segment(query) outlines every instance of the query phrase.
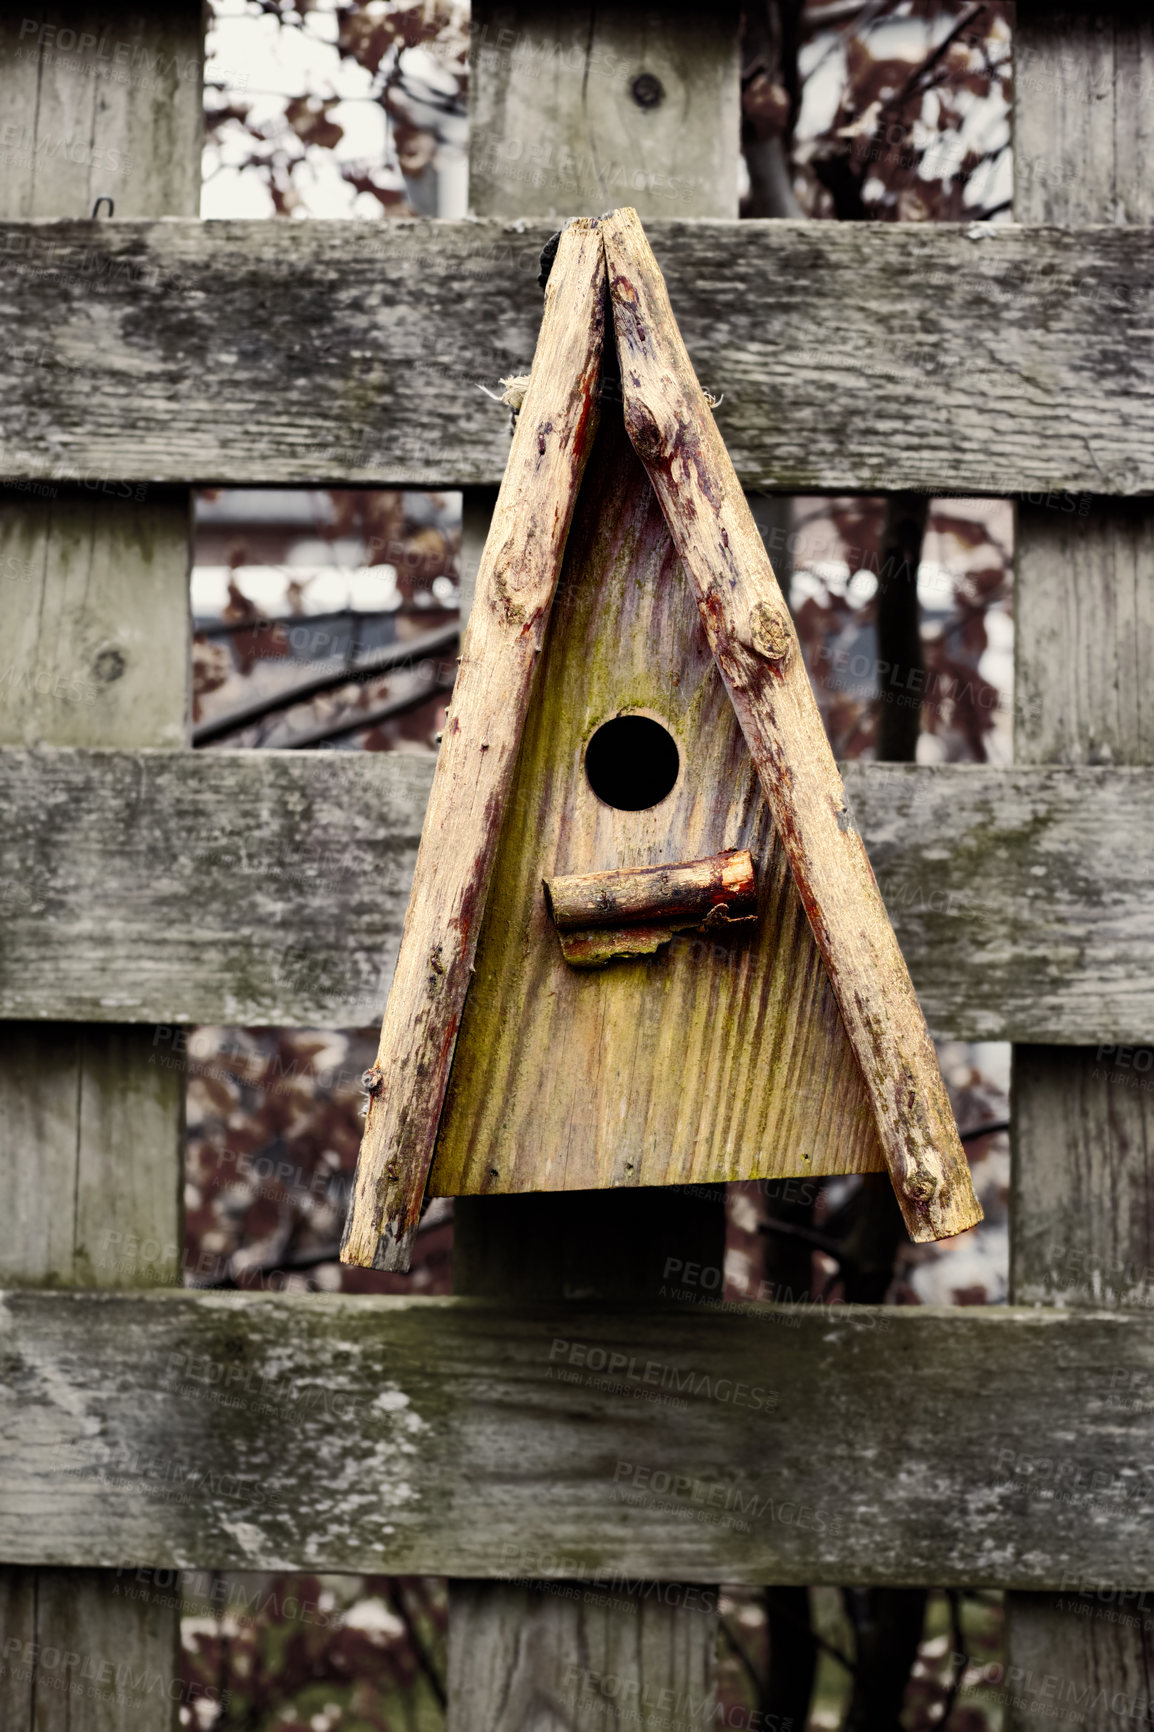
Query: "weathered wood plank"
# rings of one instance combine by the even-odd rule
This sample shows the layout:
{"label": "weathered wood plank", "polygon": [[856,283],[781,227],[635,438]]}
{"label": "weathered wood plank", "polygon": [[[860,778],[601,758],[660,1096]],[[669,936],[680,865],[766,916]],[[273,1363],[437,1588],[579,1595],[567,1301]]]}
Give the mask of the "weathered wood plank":
{"label": "weathered wood plank", "polygon": [[488,0],[473,7],[470,54],[476,89],[470,108],[470,208],[480,215],[516,215],[523,218],[591,216],[628,202],[648,217],[713,218],[737,215],[740,113],[739,8],[729,0],[705,10],[681,0],[667,0],[659,12],[639,0],[607,8],[587,1],[558,7],[549,0]]}
{"label": "weathered wood plank", "polygon": [[1144,6],[1120,0],[1092,8],[1078,0],[1019,0],[1014,42],[1014,215],[1017,222],[1148,224],[1154,221],[1154,193],[1148,172],[1154,137],[1150,124],[1148,79],[1154,44],[1154,21]]}
{"label": "weathered wood plank", "polygon": [[[0,1237],[0,1277],[6,1285],[49,1286],[151,1285],[159,1279],[179,1282],[185,1076],[180,1069],[159,1064],[152,1031],[145,1027],[25,1023],[3,1029],[4,1064],[0,1067],[0,1192],[9,1200]],[[111,1277],[96,1253],[106,1231],[113,1227],[168,1249],[166,1263]]]}
{"label": "weathered wood plank", "polygon": [[0,744],[72,746],[181,746],[186,744],[190,683],[188,582],[191,520],[188,494],[146,491],[136,501],[62,489],[51,500],[0,492],[0,617],[5,625],[0,664]]}
{"label": "weathered wood plank", "polygon": [[[0,751],[0,879],[5,917],[0,948],[0,1012],[6,1017],[359,1026],[375,1020],[383,1004],[405,909],[432,769],[431,761],[399,755],[38,751]],[[1138,769],[860,765],[844,765],[847,792],[932,1029],[948,1037],[1142,1043],[1154,1030],[1154,772]]]}
{"label": "weathered wood plank", "polygon": [[1119,1046],[1106,1042],[1094,1047],[1021,1046],[1014,1053],[1011,1271],[1013,1296],[1018,1303],[1146,1309],[1154,1305],[1154,1046]]}
{"label": "weathered wood plank", "polygon": [[625,1728],[654,1721],[667,1732],[697,1732],[714,1721],[717,1590],[711,1587],[665,1581],[622,1584],[485,1584],[457,1580],[451,1584],[449,1613],[448,1726],[463,1732],[504,1732],[510,1728],[548,1727],[550,1732],[625,1732]]}
{"label": "weathered wood plank", "polygon": [[[1089,1047],[1072,1050],[1035,1045],[1014,1050],[1012,1088],[1011,1294],[1018,1302],[1148,1307],[1154,1280],[1154,1211],[1151,1186],[1152,1080],[1142,1069],[1154,1055]],[[1149,672],[1154,644],[1154,563],[1150,504],[1093,499],[1059,531],[1053,513],[1022,502],[1015,533],[1015,759],[1032,764],[1150,764],[1154,756],[1154,709],[1149,700]],[[1154,75],[1154,19],[1147,8],[1024,1],[1015,21],[1015,216],[1024,221],[1143,223],[1154,221],[1149,93]],[[1022,1680],[1007,1718],[1014,1732],[1039,1732],[1053,1724],[1055,1704],[1095,1702],[1089,1725],[1119,1724],[1148,1700],[1154,1653],[1148,1618],[1110,1617],[1091,1591],[1110,1579],[1094,1570],[1089,1583],[1071,1583],[1061,1599],[1008,1597],[1006,1654]],[[1134,1394],[1122,1381],[1117,1397],[1124,1405]]]}
{"label": "weathered wood plank", "polygon": [[1093,1577],[1068,1582],[1060,1594],[1010,1593],[1005,1602],[1007,1664],[993,1699],[1005,1702],[1005,1726],[1012,1732],[1051,1732],[1062,1724],[1082,1732],[1119,1732],[1149,1720],[1154,1689],[1154,1658],[1147,1595],[1112,1588],[1112,1583]]}
{"label": "weathered wood plank", "polygon": [[[148,489],[72,471],[73,481],[3,491],[0,511],[0,743],[177,748],[185,744],[190,680],[188,579],[191,523],[188,494]],[[117,9],[68,0],[65,4],[9,9],[0,25],[0,100],[4,144],[0,218],[88,219],[98,198],[103,218],[195,217],[199,206],[204,0]],[[103,1284],[109,1277],[92,1252],[111,1225],[154,1236],[167,1251],[161,1267],[133,1278],[178,1280],[184,1078],[152,1067],[147,1031],[133,1028],[44,1026],[42,1022],[13,1030],[0,1049],[0,1181],[10,1202],[0,1223],[0,1267],[9,1283]],[[155,1606],[116,1595],[114,1583],[90,1571],[78,1577],[32,1574],[0,1581],[0,1592],[22,1603],[21,1647],[4,1653],[32,1712],[0,1714],[5,1725],[34,1725],[37,1732],[131,1732],[175,1726],[179,1693],[177,1604]],[[34,327],[19,342],[20,366],[34,377],[45,362]],[[74,1672],[50,1659],[67,1651],[77,1658]]]}
{"label": "weathered wood plank", "polygon": [[[0,752],[8,836],[14,846],[0,869],[6,906],[3,952],[9,975],[9,1014],[165,1022],[173,1020],[364,1026],[380,1014],[404,915],[433,765],[432,760],[403,755],[113,752]],[[104,954],[91,959],[84,985],[61,998],[47,966],[27,974],[28,961],[54,948],[57,968],[95,946]]]}
{"label": "weathered wood plank", "polygon": [[[540,318],[537,261],[548,223],[118,223],[26,225],[0,229],[0,318],[7,336],[0,357],[0,446],[6,475],[52,482],[70,474],[140,481],[458,485],[499,481],[508,454],[508,412],[476,388],[529,368]],[[1111,226],[1088,229],[654,221],[647,227],[698,376],[721,401],[716,418],[744,486],[792,490],[921,488],[984,493],[1036,492],[1061,515],[1075,507],[1065,490],[1140,493],[1154,486],[1154,236]]]}
{"label": "weathered wood plank", "polygon": [[579,219],[562,234],[551,273],[533,371],[519,415],[511,456],[482,558],[452,698],[436,763],[395,974],[384,1013],[341,1257],[348,1264],[407,1269],[425,1192],[443,1102],[525,723],[574,509],[597,426],[604,326],[605,264],[597,224]]}
{"label": "weathered wood plank", "polygon": [[[199,207],[203,129],[204,14],[197,0],[160,12],[146,4],[111,8],[85,0],[68,0],[65,5],[6,8],[0,22],[0,75],[4,96],[4,219],[90,217],[97,197],[113,200],[117,219],[196,214]],[[112,214],[105,204],[102,219]]]}
{"label": "weathered wood plank", "polygon": [[180,1652],[180,1627],[174,1594],[133,1597],[131,1575],[121,1578],[106,1570],[23,1569],[0,1570],[0,1722],[8,1732],[161,1732],[176,1725],[177,1706],[187,1698]]}
{"label": "weathered wood plank", "polygon": [[[153,1293],[135,1295],[14,1293],[4,1296],[2,1322],[0,1556],[15,1562],[395,1571],[476,1576],[992,1585],[1054,1587],[1080,1573],[1138,1588],[1154,1583],[1154,1327],[1147,1318],[1101,1313],[742,1306],[738,1315],[691,1304],[671,1311],[534,1303],[521,1310],[483,1301]],[[109,1247],[131,1261],[132,1242]]]}
{"label": "weathered wood plank", "polygon": [[1144,764],[1154,756],[1154,703],[1151,699],[1150,671],[1154,662],[1154,504],[1141,500],[1108,502],[1084,500],[1079,513],[1066,515],[1023,503],[1019,508],[1015,553],[1015,632],[1014,756],[1020,762],[1090,764]]}
{"label": "weathered wood plank", "polygon": [[[690,1732],[708,1722],[717,1651],[717,1596],[714,1586],[631,1580],[580,1588],[540,1580],[538,1559],[528,1554],[499,1560],[500,1581],[452,1580],[449,1591],[449,1732],[505,1732],[506,1727],[526,1725],[524,1702],[548,1702],[551,1732],[582,1732],[583,1727],[613,1726],[608,1679],[624,1709],[645,1689],[655,1699],[672,1688],[670,1732]],[[546,1303],[673,1305],[679,1287],[669,1277],[669,1261],[720,1272],[724,1263],[725,1211],[721,1188],[696,1187],[462,1198],[454,1205],[453,1291],[522,1305]]]}

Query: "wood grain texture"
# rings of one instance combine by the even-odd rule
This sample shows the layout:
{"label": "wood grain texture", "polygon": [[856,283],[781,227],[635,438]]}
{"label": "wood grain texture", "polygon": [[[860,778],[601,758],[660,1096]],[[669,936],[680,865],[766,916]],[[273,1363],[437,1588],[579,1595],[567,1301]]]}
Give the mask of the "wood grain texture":
{"label": "wood grain texture", "polygon": [[982,1219],[926,1023],[846,799],[784,598],[675,323],[663,280],[635,213],[626,209],[604,220],[603,228],[627,432],[646,468],[694,591],[707,639],[736,714],[865,1083],[886,1161],[907,1229],[915,1242],[951,1236]]}
{"label": "wood grain texture", "polygon": [[53,488],[55,499],[28,499],[10,490],[0,496],[0,616],[6,624],[0,662],[0,744],[72,746],[92,745],[178,747],[186,743],[190,687],[188,578],[191,552],[189,496],[159,491],[132,501],[104,496],[98,488],[88,494]]}
{"label": "wood grain texture", "polygon": [[1014,1054],[1011,1282],[1017,1303],[1146,1309],[1154,1305],[1154,1225],[1151,1202],[1154,1185],[1154,1047],[1100,1043],[1096,1048],[1019,1046]]}
{"label": "wood grain texture", "polygon": [[[432,762],[403,755],[121,752],[0,752],[8,844],[0,871],[6,939],[0,950],[13,998],[2,1005],[7,1015],[164,1023],[175,1021],[364,1027],[380,1016],[400,935],[432,772]],[[51,981],[56,968],[72,969],[86,953],[85,981],[61,996]],[[155,1041],[158,1061],[175,1056],[169,1032]]]}
{"label": "wood grain texture", "polygon": [[1154,744],[1154,705],[1148,672],[1154,663],[1154,575],[1150,551],[1154,534],[1154,508],[1146,501],[1084,500],[1076,514],[1019,504],[1015,567],[1015,631],[1014,755],[1021,762],[1088,764],[1149,764]]}
{"label": "wood grain texture", "polygon": [[341,1257],[347,1264],[407,1268],[427,1176],[527,710],[582,474],[595,435],[604,323],[604,263],[598,225],[579,220],[564,230],[550,276],[537,353],[480,568],[449,715],[445,722],[397,965],[387,1002]]}
{"label": "wood grain texture", "polygon": [[[0,952],[0,1016],[166,1024],[200,1022],[360,1027],[375,1020],[383,1006],[403,920],[432,772],[430,761],[394,755],[49,750],[0,752],[0,885],[5,930]],[[1154,1027],[1154,772],[1137,769],[843,765],[846,790],[931,1027],[942,1037],[1070,1043],[1147,1042]],[[172,1033],[160,1034],[157,1049],[169,1052]]]}
{"label": "wood grain texture", "polygon": [[[509,453],[508,411],[476,388],[529,368],[539,324],[538,254],[553,224],[484,222],[27,224],[0,229],[0,314],[7,337],[0,355],[0,426],[6,475],[54,482],[71,474],[134,482],[454,486],[499,482]],[[720,402],[716,420],[744,487],[784,490],[1031,492],[1063,509],[1065,489],[1137,495],[1154,487],[1154,241],[1144,230],[795,223],[790,221],[646,222],[696,373]]]}
{"label": "wood grain texture", "polygon": [[1006,1595],[1006,1647],[1009,1664],[1004,1675],[1005,1725],[1015,1732],[1049,1732],[1062,1723],[1092,1732],[1119,1732],[1149,1719],[1154,1690],[1154,1647],[1145,1628],[1149,1623],[1149,1595],[1112,1589],[1109,1584],[1094,1576],[1072,1580],[1060,1595],[1013,1593]]}
{"label": "wood grain texture", "polygon": [[1154,140],[1150,114],[1148,81],[1154,56],[1154,20],[1144,6],[1117,0],[1106,6],[1019,0],[1014,41],[1014,218],[1023,223],[1150,225],[1154,220],[1154,192],[1148,172]]}
{"label": "wood grain texture", "polygon": [[[185,1073],[160,1064],[152,1030],[146,1028],[25,1023],[4,1027],[4,1063],[0,1070],[0,1191],[9,1200],[0,1245],[0,1277],[6,1285],[114,1287],[148,1285],[161,1269],[176,1283],[181,1262],[181,1204]],[[150,1266],[123,1267],[109,1253],[110,1234],[131,1234],[157,1248]]]}
{"label": "wood grain texture", "polygon": [[[1071,1051],[1036,1045],[1014,1049],[1012,1080],[1011,1294],[1021,1302],[1146,1308],[1154,1287],[1154,1212],[1150,1182],[1153,1126],[1144,1064],[1153,1062],[1149,1049],[1113,1052],[1099,1030],[1096,1044]],[[1019,506],[1015,535],[1015,758],[1035,764],[1150,764],[1154,755],[1154,710],[1147,690],[1154,639],[1154,576],[1148,504],[1087,498],[1077,516],[1057,515],[1028,500]],[[1149,93],[1154,81],[1154,19],[1140,7],[1046,6],[1030,0],[1019,8],[1015,28],[1015,217],[1024,221],[1144,223],[1154,222]],[[1094,1569],[1059,1598],[1008,1596],[1007,1659],[1030,1683],[1007,1716],[1013,1732],[1039,1732],[1053,1724],[1053,1698],[1090,1709],[1087,1724],[1119,1724],[1145,1713],[1154,1656],[1149,1618],[1096,1595],[1114,1581],[1109,1571]],[[1124,1375],[1117,1388],[1120,1405],[1135,1397]],[[1055,1679],[1050,1700],[1038,1680]]]}
{"label": "wood grain texture", "polygon": [[657,1722],[665,1732],[696,1732],[713,1720],[716,1708],[713,1651],[716,1645],[716,1589],[689,1584],[629,1580],[607,1582],[506,1585],[456,1582],[450,1591],[448,1732],[531,1732],[535,1727],[557,1732],[617,1732]]}
{"label": "wood grain texture", "polygon": [[[668,0],[658,13],[643,0],[619,0],[611,9],[586,2],[559,8],[542,0],[485,0],[472,11],[470,53],[476,92],[470,108],[470,208],[479,216],[553,217],[594,216],[628,199],[648,217],[704,218],[737,217],[740,113],[740,9],[727,0],[705,12],[681,0]],[[658,81],[661,91],[642,89],[643,105],[631,90],[641,74]]]}
{"label": "wood grain texture", "polygon": [[[653,489],[609,404],[582,486],[496,862],[430,1179],[432,1195],[714,1182],[748,1176],[866,1170],[879,1164],[868,1101],[741,735]],[[541,881],[573,873],[687,862],[725,848],[749,848],[757,862],[758,917],[753,927],[676,941],[653,955],[594,970],[574,969],[563,959]],[[673,734],[680,758],[679,778],[665,801],[645,811],[614,810],[595,796],[584,771],[585,746],[598,728],[622,710],[652,716]]]}
{"label": "wood grain texture", "polygon": [[[501,1581],[452,1580],[449,1585],[449,1732],[500,1732],[541,1723],[532,1716],[546,1703],[551,1726],[568,1732],[614,1724],[615,1715],[637,1710],[643,1692],[686,1732],[709,1721],[717,1654],[717,1598],[715,1588],[627,1577],[580,1586],[535,1578],[552,1567],[531,1551],[511,1547],[494,1562]],[[670,1306],[677,1291],[668,1263],[721,1271],[725,1247],[725,1208],[720,1188],[689,1188],[462,1198],[454,1206],[453,1291],[522,1304],[605,1303]]]}
{"label": "wood grain texture", "polygon": [[147,218],[165,214],[194,217],[199,209],[203,123],[204,8],[195,0],[161,10],[145,5],[117,7],[68,0],[6,9],[0,21],[0,81],[5,95],[3,147],[4,188],[0,202],[4,221],[46,217],[88,219],[98,196],[113,199],[117,220]]}
{"label": "wood grain texture", "polygon": [[1088,1572],[1136,1589],[1154,1583],[1154,1329],[1147,1318],[1111,1313],[747,1306],[646,1308],[533,1302],[519,1309],[474,1299],[235,1296],[156,1291],[137,1295],[19,1293],[4,1298],[0,1422],[7,1443],[0,1475],[0,1557],[24,1563],[301,1569],[591,1579],[613,1572],[646,1579],[1050,1587]]}
{"label": "wood grain texture", "polygon": [[176,1725],[177,1705],[186,1698],[181,1660],[179,1618],[165,1601],[175,1598],[175,1586],[166,1594],[153,1590],[152,1600],[135,1598],[134,1571],[16,1569],[0,1571],[0,1631],[3,1637],[0,1665],[0,1721],[8,1732],[158,1732]]}
{"label": "wood grain texture", "polygon": [[[101,467],[67,457],[50,482],[24,489],[5,454],[5,486],[0,502],[0,744],[181,747],[186,741],[189,688],[189,499],[108,479]],[[117,9],[70,1],[6,10],[0,25],[0,219],[88,219],[98,196],[121,218],[194,217],[198,211],[205,15],[203,0]],[[8,1282],[108,1285],[118,1278],[99,1253],[111,1230],[146,1233],[156,1249],[153,1265],[175,1281],[180,1265],[183,1077],[151,1067],[144,1030],[43,1025],[11,1030],[0,1051],[0,1169],[9,1201],[0,1230],[0,1265]],[[0,1593],[22,1605],[20,1650],[6,1648],[0,1698],[14,1685],[28,1712],[0,1713],[2,1723],[39,1732],[156,1732],[176,1726],[178,1697],[179,1608],[119,1597],[111,1580],[88,1571],[80,1575],[5,1574]],[[44,312],[5,347],[17,370],[42,383],[54,369],[43,345]],[[43,1020],[46,1007],[32,1002],[27,1016]],[[114,224],[77,222],[81,233]],[[60,1655],[80,1656],[72,1674]]]}

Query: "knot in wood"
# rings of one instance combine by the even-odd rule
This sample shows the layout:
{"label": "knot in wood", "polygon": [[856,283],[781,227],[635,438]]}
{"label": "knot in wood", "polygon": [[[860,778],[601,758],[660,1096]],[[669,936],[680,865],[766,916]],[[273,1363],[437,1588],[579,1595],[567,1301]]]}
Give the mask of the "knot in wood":
{"label": "knot in wood", "polygon": [[915,1160],[907,1172],[907,1188],[910,1195],[922,1204],[929,1204],[935,1197],[939,1188],[939,1181],[936,1175],[922,1163]]}
{"label": "knot in wood", "polygon": [[526,607],[518,593],[519,585],[514,581],[516,567],[499,561],[493,573],[493,588],[498,605],[499,614],[507,625],[514,627],[522,627],[528,622],[532,610]]}
{"label": "knot in wood", "polygon": [[784,663],[789,653],[793,634],[788,621],[771,603],[760,601],[753,610],[751,626],[751,637],[754,648],[766,659],[777,664]]}
{"label": "knot in wood", "polygon": [[661,462],[666,456],[667,442],[657,421],[651,410],[643,403],[631,399],[626,402],[625,419],[627,432],[636,452],[644,463]]}

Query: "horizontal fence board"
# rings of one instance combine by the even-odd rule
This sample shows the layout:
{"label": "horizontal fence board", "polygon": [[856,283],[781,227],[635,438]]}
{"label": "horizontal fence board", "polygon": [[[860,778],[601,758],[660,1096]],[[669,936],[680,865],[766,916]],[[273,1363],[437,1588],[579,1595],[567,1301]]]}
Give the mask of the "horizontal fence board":
{"label": "horizontal fence board", "polygon": [[[508,454],[508,411],[479,390],[530,366],[541,309],[537,257],[551,225],[519,222],[199,222],[10,224],[0,228],[0,474],[59,487],[70,477],[113,490],[144,482],[465,485],[497,482]],[[1064,513],[1078,509],[1071,492],[1142,493],[1154,488],[1154,235],[1144,229],[692,221],[647,224],[698,374],[720,401],[717,418],[746,488],[1036,492]]]}
{"label": "horizontal fence board", "polygon": [[[379,1019],[398,945],[433,760],[401,754],[24,750],[0,750],[0,916],[0,1015],[9,1018],[360,1027]],[[932,1029],[945,1037],[1064,1043],[1141,1042],[1154,1034],[1154,770],[852,764],[845,767],[848,794]]]}
{"label": "horizontal fence board", "polygon": [[1076,1312],[743,1306],[739,1311],[543,1307],[529,1311],[482,1301],[217,1295],[174,1292],[132,1295],[8,1293],[0,1302],[4,1378],[0,1384],[0,1560],[29,1564],[375,1571],[463,1576],[654,1577],[700,1581],[974,1584],[1053,1588],[1084,1577],[1135,1589],[1154,1582],[1154,1322],[1143,1316]]}

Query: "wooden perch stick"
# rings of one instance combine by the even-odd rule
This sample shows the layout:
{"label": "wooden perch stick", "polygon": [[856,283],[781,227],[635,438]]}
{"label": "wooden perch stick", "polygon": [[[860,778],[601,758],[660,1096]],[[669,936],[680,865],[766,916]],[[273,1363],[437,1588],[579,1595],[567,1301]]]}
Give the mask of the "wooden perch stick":
{"label": "wooden perch stick", "polygon": [[748,850],[728,850],[717,855],[683,864],[637,868],[557,877],[544,881],[550,911],[558,929],[596,927],[685,917],[701,922],[716,908],[722,908],[731,920],[749,916],[756,911],[756,889],[753,860]]}
{"label": "wooden perch stick", "polygon": [[583,218],[564,229],[550,276],[534,363],[478,574],[477,591],[429,799],[397,966],[385,1013],[376,1064],[368,1077],[368,1111],[341,1256],[346,1264],[407,1269],[479,934],[491,866],[502,826],[526,712],[576,498],[596,428],[598,381],[604,335],[605,273],[599,225]]}
{"label": "wooden perch stick", "polygon": [[558,877],[543,882],[565,961],[577,969],[601,968],[611,962],[654,954],[677,934],[696,929],[720,933],[752,924],[756,918],[756,885],[753,861],[748,850],[727,850],[720,854],[684,864],[629,869]]}
{"label": "wooden perch stick", "polygon": [[932,1043],[861,839],[856,830],[804,665],[798,640],[755,523],[672,314],[664,282],[635,212],[623,209],[602,220],[627,430],[657,493],[670,531],[694,589],[705,631],[733,702],[862,1071],[898,1201],[912,1239],[923,1241],[954,1235],[982,1219]]}

